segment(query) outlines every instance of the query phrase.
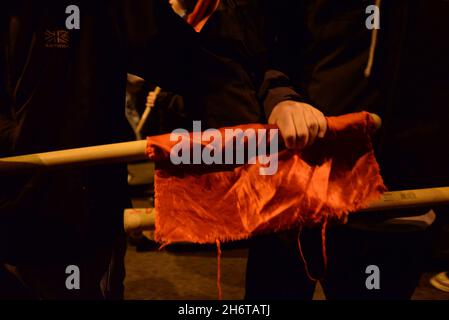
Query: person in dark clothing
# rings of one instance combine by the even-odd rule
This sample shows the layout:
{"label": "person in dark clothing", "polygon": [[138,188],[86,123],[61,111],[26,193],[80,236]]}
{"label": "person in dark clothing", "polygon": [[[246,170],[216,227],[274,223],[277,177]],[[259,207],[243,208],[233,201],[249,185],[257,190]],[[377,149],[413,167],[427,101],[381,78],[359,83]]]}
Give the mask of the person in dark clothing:
{"label": "person in dark clothing", "polygon": [[[303,98],[293,88],[289,78],[277,69],[277,65],[272,57],[276,33],[275,22],[271,20],[272,15],[267,13],[280,8],[271,1],[215,0],[199,0],[197,1],[186,1],[186,12],[193,12],[198,5],[215,3],[216,7],[208,18],[206,23],[197,33],[197,41],[203,51],[198,57],[201,67],[194,70],[190,90],[203,93],[197,95],[190,92],[172,91],[183,97],[187,122],[191,124],[193,120],[201,120],[204,128],[217,128],[242,124],[266,122],[271,117],[279,126],[288,146],[293,146],[311,143],[326,130],[326,123],[322,113],[303,102]],[[180,57],[185,57],[185,52],[179,52]],[[162,83],[158,83],[163,89],[168,90]],[[184,19],[180,17],[180,21],[189,20],[189,16]],[[303,120],[308,117],[309,123]]]}
{"label": "person in dark clothing", "polygon": [[[262,1],[222,0],[199,34],[172,12],[167,2],[157,0],[137,1],[76,1],[69,4],[79,6],[82,14],[81,30],[64,29],[66,1],[22,1],[8,4],[7,11],[2,11],[1,56],[0,146],[2,156],[32,153],[122,141],[126,130],[124,110],[126,74],[130,73],[182,96],[189,120],[202,120],[204,127],[217,127],[265,121],[272,113],[290,147],[309,144],[325,131],[325,121],[321,112],[301,102],[302,98],[290,87],[288,77],[270,67]],[[69,169],[57,172],[40,172],[32,178],[26,176],[2,179],[0,250],[3,269],[13,273],[37,298],[120,298],[123,292],[123,251],[122,214],[127,202],[125,197],[126,171],[123,166],[102,166],[88,169]],[[66,290],[67,266],[79,266],[81,274],[81,290]],[[114,278],[119,280],[99,286]],[[110,270],[119,273],[115,277]]]}
{"label": "person in dark clothing", "polygon": [[[284,59],[282,69],[296,80],[298,89],[310,103],[327,115],[336,115],[363,110],[379,114],[383,119],[383,127],[375,138],[375,148],[385,182],[390,190],[398,190],[444,186],[449,183],[448,154],[444,148],[449,136],[445,127],[449,114],[446,105],[449,100],[449,65],[448,61],[449,45],[444,39],[449,35],[449,2],[440,0],[430,1],[419,0],[405,1],[357,1],[306,0],[290,2],[284,9],[283,31],[278,39],[282,44],[280,54]],[[410,299],[422,273],[428,247],[428,232],[426,228],[434,219],[431,208],[406,211],[350,215],[348,226],[329,228],[327,241],[329,261],[327,271],[323,270],[318,230],[306,230],[301,236],[307,262],[313,275],[318,278],[323,277],[322,284],[328,299]],[[297,248],[297,233],[264,238],[251,244],[248,265],[246,295],[247,299],[312,299],[315,283],[306,276]],[[380,3],[381,29],[376,32],[366,28],[366,7]],[[380,267],[380,290],[369,290],[365,282],[369,276],[365,271],[370,264]],[[398,220],[398,216],[420,216]],[[433,208],[438,215],[439,209]]]}
{"label": "person in dark clothing", "polygon": [[[195,34],[180,22],[167,3],[158,0],[138,1],[40,1],[23,0],[5,2],[1,12],[0,59],[0,156],[9,156],[119,142],[127,139],[128,133],[124,111],[126,72],[141,74],[173,90],[190,93],[190,67],[196,64],[188,57],[196,57]],[[121,164],[51,172],[37,172],[31,176],[2,177],[0,183],[0,260],[2,273],[9,272],[25,286],[29,295],[41,299],[85,299],[122,298],[123,290],[125,241],[123,227],[123,209],[128,207],[126,167]],[[67,5],[77,5],[81,13],[81,29],[68,30],[65,25]],[[67,290],[68,267],[74,265],[80,269],[81,287],[77,290]],[[186,56],[177,63],[171,57],[172,52],[184,52]]]}
{"label": "person in dark clothing", "polygon": [[[218,2],[216,10],[199,33],[200,41],[204,48],[216,57],[223,66],[222,70],[214,70],[215,75],[198,75],[207,80],[206,89],[201,102],[195,102],[200,105],[205,104],[199,113],[191,112],[195,119],[206,119],[207,125],[215,128],[219,127],[236,125],[244,123],[262,123],[268,120],[278,125],[288,147],[301,147],[311,143],[320,136],[324,135],[326,124],[323,114],[309,105],[303,103],[303,98],[292,88],[289,78],[277,70],[275,61],[272,57],[276,35],[275,21],[271,20],[272,15],[267,13],[278,9],[278,5],[270,1],[238,1],[224,0]],[[221,105],[227,108],[216,108],[209,107]],[[185,108],[189,112],[188,100]]]}

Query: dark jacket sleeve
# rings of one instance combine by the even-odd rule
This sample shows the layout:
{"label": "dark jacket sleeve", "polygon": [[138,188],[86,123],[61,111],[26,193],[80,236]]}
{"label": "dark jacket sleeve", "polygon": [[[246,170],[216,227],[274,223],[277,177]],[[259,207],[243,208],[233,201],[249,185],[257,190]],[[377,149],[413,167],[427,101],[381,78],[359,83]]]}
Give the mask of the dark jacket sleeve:
{"label": "dark jacket sleeve", "polygon": [[303,97],[297,92],[295,90],[291,82],[291,81],[287,75],[277,70],[271,69],[265,72],[265,76],[259,94],[262,99],[265,113],[268,119],[274,108],[280,103],[284,101],[291,100],[300,102],[304,101]]}
{"label": "dark jacket sleeve", "polygon": [[294,86],[293,82],[288,74],[291,70],[291,61],[289,61],[290,53],[290,37],[286,36],[291,30],[295,28],[291,15],[292,8],[296,10],[298,5],[297,0],[283,0],[273,1],[265,0],[263,10],[265,18],[263,34],[266,47],[266,68],[259,95],[263,103],[265,114],[268,119],[275,106],[283,101],[290,100],[301,102],[306,101]]}

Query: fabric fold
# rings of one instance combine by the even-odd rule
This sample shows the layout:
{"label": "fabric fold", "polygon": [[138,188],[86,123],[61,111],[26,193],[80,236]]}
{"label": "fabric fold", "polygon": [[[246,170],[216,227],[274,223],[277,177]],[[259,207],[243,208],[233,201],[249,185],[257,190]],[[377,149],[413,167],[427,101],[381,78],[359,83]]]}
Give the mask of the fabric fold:
{"label": "fabric fold", "polygon": [[[386,191],[372,147],[371,138],[376,126],[368,112],[360,113],[328,118],[328,131],[325,138],[306,150],[281,150],[276,153],[278,164],[277,174],[261,176],[260,169],[263,165],[259,163],[239,165],[209,165],[201,164],[176,166],[171,163],[170,153],[180,141],[170,141],[170,135],[148,138],[147,154],[158,166],[155,175],[156,209],[156,240],[165,244],[180,242],[189,242],[203,244],[215,244],[217,240],[222,242],[242,240],[258,234],[272,233],[297,227],[322,225],[327,220],[345,221],[350,212],[356,212],[380,197],[382,193]],[[194,133],[188,135],[191,152],[199,143],[204,150],[211,142],[195,140]],[[255,124],[240,126],[233,129],[273,130],[273,126]],[[236,143],[223,135],[222,148]],[[226,132],[225,128],[219,130],[220,134]],[[246,149],[250,143],[245,141]]]}

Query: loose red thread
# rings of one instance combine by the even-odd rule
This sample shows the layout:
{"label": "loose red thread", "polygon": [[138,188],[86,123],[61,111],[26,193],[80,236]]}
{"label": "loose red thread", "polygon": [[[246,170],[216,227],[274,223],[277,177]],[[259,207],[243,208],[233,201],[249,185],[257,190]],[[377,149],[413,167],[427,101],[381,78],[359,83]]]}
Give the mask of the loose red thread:
{"label": "loose red thread", "polygon": [[221,244],[219,240],[217,238],[216,242],[217,248],[217,280],[218,296],[218,300],[222,301],[222,294],[221,275],[221,256],[222,258]]}
{"label": "loose red thread", "polygon": [[322,247],[322,254],[323,258],[324,272],[321,278],[317,279],[311,275],[310,270],[303,251],[300,238],[302,230],[302,225],[300,228],[298,234],[298,247],[300,255],[301,258],[304,265],[304,268],[307,276],[311,281],[316,282],[317,282],[324,279],[327,270],[328,262],[326,244],[326,234],[328,222],[328,218],[329,217],[325,216],[321,231]]}

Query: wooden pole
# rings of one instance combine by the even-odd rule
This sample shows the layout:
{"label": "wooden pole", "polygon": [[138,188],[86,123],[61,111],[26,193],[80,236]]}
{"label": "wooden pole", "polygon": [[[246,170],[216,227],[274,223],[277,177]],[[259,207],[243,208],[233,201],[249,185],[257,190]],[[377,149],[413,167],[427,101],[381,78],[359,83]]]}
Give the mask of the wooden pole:
{"label": "wooden pole", "polygon": [[[106,145],[66,150],[43,153],[28,155],[6,158],[0,158],[0,176],[8,174],[13,174],[26,172],[34,169],[45,168],[51,169],[55,168],[87,166],[91,165],[138,161],[148,159],[145,153],[147,144],[145,139],[140,141],[130,142]],[[381,124],[381,118],[374,114],[372,114],[376,127],[380,128]]]}
{"label": "wooden pole", "polygon": [[443,187],[441,188],[436,188],[412,190],[390,192],[386,192],[379,201],[376,201],[371,204],[369,208],[362,210],[362,212],[384,211],[400,209],[423,207],[429,207],[449,204],[449,187]]}
{"label": "wooden pole", "polygon": [[143,160],[147,159],[146,152],[147,140],[140,141],[130,142],[107,145],[83,148],[43,153],[13,157],[0,159],[0,175],[19,173],[26,172],[34,169],[43,168],[54,168],[69,167],[86,166],[100,164],[105,164],[129,162]]}
{"label": "wooden pole", "polygon": [[155,225],[155,218],[156,216],[154,208],[145,208],[143,209],[126,209],[124,216],[124,228],[127,233],[134,232],[139,232],[144,231],[153,230]]}
{"label": "wooden pole", "polygon": [[[147,121],[152,109],[155,106],[150,105],[149,101],[147,100],[149,99],[147,96],[147,99],[146,108],[136,129],[137,134],[141,134],[141,132],[144,126]],[[161,92],[161,88],[157,86],[153,92],[155,95],[157,100],[157,97],[160,93]]]}
{"label": "wooden pole", "polygon": [[[427,207],[431,208],[436,206],[449,204],[449,187],[439,188],[389,192],[385,193],[380,200],[372,203],[369,208],[359,211],[362,212],[378,212],[392,210],[411,208]],[[130,232],[135,231],[154,230],[155,226],[156,211],[152,208],[148,209],[129,209],[125,211],[125,231]]]}

